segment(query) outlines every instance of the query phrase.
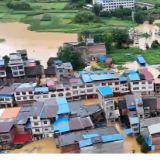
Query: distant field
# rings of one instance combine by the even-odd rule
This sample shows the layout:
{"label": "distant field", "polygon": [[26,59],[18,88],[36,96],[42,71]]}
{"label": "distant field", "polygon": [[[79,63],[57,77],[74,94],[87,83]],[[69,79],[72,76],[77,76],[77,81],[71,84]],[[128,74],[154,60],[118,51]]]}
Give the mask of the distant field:
{"label": "distant field", "polygon": [[156,3],[160,3],[160,0],[135,0],[138,2],[144,2],[156,4]]}

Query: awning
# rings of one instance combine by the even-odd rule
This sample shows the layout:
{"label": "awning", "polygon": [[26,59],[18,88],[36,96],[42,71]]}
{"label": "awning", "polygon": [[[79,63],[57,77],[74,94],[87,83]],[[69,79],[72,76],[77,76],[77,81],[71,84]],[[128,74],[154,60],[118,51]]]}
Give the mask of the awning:
{"label": "awning", "polygon": [[32,139],[32,134],[16,134],[13,139],[11,143],[14,144],[22,144]]}

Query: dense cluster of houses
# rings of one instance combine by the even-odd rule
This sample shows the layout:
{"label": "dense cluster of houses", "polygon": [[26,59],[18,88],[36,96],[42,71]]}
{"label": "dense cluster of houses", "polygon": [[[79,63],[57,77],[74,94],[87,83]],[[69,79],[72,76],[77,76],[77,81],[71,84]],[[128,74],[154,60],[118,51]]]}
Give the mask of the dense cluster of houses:
{"label": "dense cluster of houses", "polygon": [[[43,71],[43,66],[37,65],[33,59],[29,59],[25,50],[21,50],[9,55],[9,63],[6,65],[4,60],[0,60],[0,109],[0,147],[8,146],[8,148],[17,144],[23,144],[29,141],[37,140],[46,137],[54,137],[56,146],[60,148],[62,153],[121,153],[123,149],[123,145],[124,137],[113,125],[109,127],[106,125],[113,123],[118,120],[125,134],[132,134],[136,136],[140,134],[144,136],[149,145],[152,150],[156,149],[160,149],[160,97],[156,96],[160,91],[160,79],[154,79],[153,75],[145,68],[135,71],[125,71],[122,77],[115,72],[110,70],[84,71],[74,72],[70,62],[64,63],[56,58],[50,57],[47,63],[47,68]],[[97,104],[85,106],[81,101],[82,99],[98,98]],[[118,99],[118,109],[116,106],[114,96],[123,96]],[[44,75],[50,78],[41,83],[41,79]],[[74,45],[74,47],[82,47]]]}

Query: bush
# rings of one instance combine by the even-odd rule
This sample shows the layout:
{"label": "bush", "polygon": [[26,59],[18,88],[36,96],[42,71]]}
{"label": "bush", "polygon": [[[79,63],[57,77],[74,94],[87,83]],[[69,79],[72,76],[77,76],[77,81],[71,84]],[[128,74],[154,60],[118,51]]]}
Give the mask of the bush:
{"label": "bush", "polygon": [[29,3],[16,1],[17,2],[13,1],[11,1],[9,2],[5,5],[9,8],[17,10],[30,10],[31,8],[30,4]]}
{"label": "bush", "polygon": [[142,135],[138,135],[140,136],[137,136],[136,140],[138,144],[140,144],[141,145],[144,141],[144,139]]}
{"label": "bush", "polygon": [[141,146],[141,152],[146,153],[149,151],[149,147],[147,143],[144,141]]}
{"label": "bush", "polygon": [[16,146],[16,149],[21,149],[23,146],[24,145],[20,145],[20,144]]}
{"label": "bush", "polygon": [[51,16],[47,13],[45,13],[42,18],[41,21],[51,21]]}

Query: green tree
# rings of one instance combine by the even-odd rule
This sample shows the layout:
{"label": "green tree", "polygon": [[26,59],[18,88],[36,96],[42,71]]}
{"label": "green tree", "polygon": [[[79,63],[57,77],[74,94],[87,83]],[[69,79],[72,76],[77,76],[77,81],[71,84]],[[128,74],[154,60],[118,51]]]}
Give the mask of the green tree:
{"label": "green tree", "polygon": [[92,8],[92,11],[96,14],[94,15],[99,16],[100,11],[102,11],[102,7],[103,8],[101,4],[95,3]]}
{"label": "green tree", "polygon": [[104,11],[100,12],[99,16],[102,17],[111,17],[112,16],[111,12],[107,11]]}
{"label": "green tree", "polygon": [[79,53],[76,49],[75,51],[72,47],[59,47],[58,53],[57,54],[59,59],[63,61],[64,62],[71,62],[72,65],[74,70],[77,70],[82,69],[86,66],[85,65],[82,61],[80,55],[80,51]]}
{"label": "green tree", "polygon": [[9,62],[9,58],[8,55],[6,55],[1,58],[4,59],[6,64],[10,63]]}
{"label": "green tree", "polygon": [[111,34],[107,32],[103,33],[103,39],[105,44],[106,50],[106,54],[109,50],[110,51],[113,41],[113,38]]}
{"label": "green tree", "polygon": [[157,49],[159,46],[160,45],[158,41],[156,40],[154,40],[151,45],[152,50],[153,49]]}
{"label": "green tree", "polygon": [[147,7],[145,6],[141,8],[143,9],[141,10],[147,10]]}
{"label": "green tree", "polygon": [[6,5],[7,7],[12,9],[19,10],[30,10],[31,8],[30,4],[26,2],[22,1],[9,1]]}
{"label": "green tree", "polygon": [[157,9],[158,9],[159,5],[157,4],[155,4],[154,8]]}
{"label": "green tree", "polygon": [[86,23],[91,22],[98,23],[99,21],[99,20],[92,12],[88,11],[82,11],[78,13],[77,14],[74,18],[73,21],[76,23]]}
{"label": "green tree", "polygon": [[131,43],[128,32],[126,29],[122,29],[116,28],[117,29],[112,29],[111,32],[113,38],[113,42],[115,42],[117,47],[117,48],[121,48],[123,43],[130,44]]}
{"label": "green tree", "polygon": [[147,43],[146,45],[146,49],[148,50],[149,49],[149,45]]}
{"label": "green tree", "polygon": [[137,136],[136,140],[138,144],[142,145],[141,144],[143,143],[144,139],[142,135],[138,135],[140,136]]}
{"label": "green tree", "polygon": [[151,24],[153,24],[154,20],[154,18],[153,17],[149,17],[148,19],[148,23]]}
{"label": "green tree", "polygon": [[77,40],[79,43],[84,41],[83,40],[83,39],[81,34],[79,33],[78,32],[78,36]]}
{"label": "green tree", "polygon": [[50,14],[46,13],[45,13],[42,18],[41,21],[51,21],[51,17]]}
{"label": "green tree", "polygon": [[140,11],[136,12],[134,15],[134,19],[136,23],[142,24],[144,21],[145,20],[144,17],[143,13]]}
{"label": "green tree", "polygon": [[41,62],[38,60],[35,61],[36,65],[36,66],[41,65]]}
{"label": "green tree", "polygon": [[99,43],[104,42],[103,35],[101,34],[92,34],[91,37],[93,38],[95,43]]}
{"label": "green tree", "polygon": [[141,152],[146,153],[149,151],[149,147],[147,143],[144,141],[141,146]]}

